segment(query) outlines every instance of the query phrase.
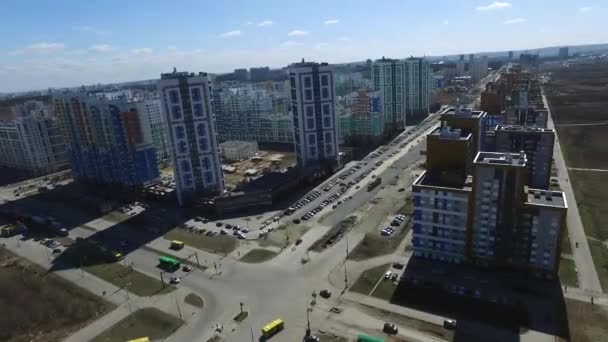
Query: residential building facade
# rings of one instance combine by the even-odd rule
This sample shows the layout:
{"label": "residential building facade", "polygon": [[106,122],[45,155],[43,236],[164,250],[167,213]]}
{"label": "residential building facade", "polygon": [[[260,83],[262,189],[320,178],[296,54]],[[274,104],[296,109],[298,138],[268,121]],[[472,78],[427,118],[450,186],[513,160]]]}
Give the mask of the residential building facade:
{"label": "residential building facade", "polygon": [[156,151],[157,162],[165,161],[170,159],[169,141],[168,143],[166,124],[163,116],[161,112],[160,98],[150,98],[136,103],[138,113],[140,113],[140,117],[142,120],[143,127],[148,130]]}
{"label": "residential building facade", "polygon": [[331,67],[326,63],[303,62],[290,65],[289,72],[294,133],[294,141],[297,163],[300,168],[326,169],[335,170],[339,165],[338,126],[339,126],[336,109],[333,74]]}
{"label": "residential building facade", "polygon": [[159,176],[155,150],[151,137],[142,125],[142,120],[136,106],[123,99],[117,100],[109,100],[104,97],[91,96],[85,93],[65,93],[54,96],[54,109],[61,121],[68,144],[69,156],[73,176],[79,181],[97,184],[113,185],[123,187],[138,188],[157,181]]}
{"label": "residential building facade", "polygon": [[167,126],[175,177],[176,189],[179,204],[183,205],[203,197],[221,194],[224,189],[224,184],[218,147],[215,118],[212,108],[210,84],[207,73],[199,73],[177,72],[162,74],[158,86],[163,113]]}

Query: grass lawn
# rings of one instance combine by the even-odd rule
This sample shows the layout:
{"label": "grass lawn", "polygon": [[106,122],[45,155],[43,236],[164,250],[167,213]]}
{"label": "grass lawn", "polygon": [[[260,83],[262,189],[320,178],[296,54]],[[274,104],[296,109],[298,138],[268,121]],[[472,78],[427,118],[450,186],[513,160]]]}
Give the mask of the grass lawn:
{"label": "grass lawn", "polygon": [[19,257],[4,249],[0,249],[0,306],[2,310],[0,317],[0,341],[17,342],[27,341],[40,342],[49,342],[60,341],[113,309],[114,305],[80,287],[57,276],[26,260]]}
{"label": "grass lawn", "polygon": [[183,323],[183,321],[171,315],[165,313],[155,308],[145,308],[137,311],[120,321],[104,332],[93,339],[92,342],[123,342],[129,340],[143,337],[147,337],[151,340],[158,340],[165,339],[178,329]]}
{"label": "grass lawn", "polygon": [[378,286],[371,295],[373,297],[379,298],[380,299],[389,300],[392,298],[393,294],[397,288],[397,285],[394,284],[394,282],[388,279],[383,279]]}
{"label": "grass lawn", "polygon": [[269,250],[263,249],[253,249],[243,256],[240,260],[241,262],[250,263],[261,263],[267,261],[271,259],[278,254],[274,252]]}
{"label": "grass lawn", "polygon": [[244,321],[248,316],[248,311],[241,311],[243,312],[239,312],[233,319],[235,322],[240,323]]}
{"label": "grass lawn", "polygon": [[575,262],[571,259],[564,258],[562,257],[560,262],[559,275],[560,280],[563,285],[574,287],[578,287],[578,281],[577,274],[575,270]]}
{"label": "grass lawn", "polygon": [[173,229],[163,236],[168,240],[178,240],[184,242],[186,245],[209,252],[225,256],[234,250],[237,246],[238,242],[236,238],[226,235],[218,235],[211,237],[201,234],[192,233],[188,231],[177,229]]}
{"label": "grass lawn", "polygon": [[564,235],[562,240],[561,253],[564,254],[572,254],[572,248],[569,236],[568,230],[567,223],[564,229]]}
{"label": "grass lawn", "polygon": [[570,335],[571,341],[582,342],[608,342],[608,310],[604,307],[569,299],[566,299],[566,306],[568,317]]}
{"label": "grass lawn", "polygon": [[588,240],[589,245],[592,256],[598,275],[599,279],[604,290],[608,289],[608,248],[603,244],[597,241]]}
{"label": "grass lawn", "polygon": [[184,301],[189,304],[193,306],[198,308],[202,308],[204,306],[204,302],[202,298],[199,296],[193,293],[189,293],[185,298]]}
{"label": "grass lawn", "polygon": [[101,264],[85,266],[83,268],[85,271],[94,275],[119,287],[123,287],[126,286],[127,290],[139,296],[151,296],[159,294],[165,294],[175,290],[175,286],[167,285],[164,289],[160,279],[154,278],[125,266],[119,263],[112,263],[108,264]]}
{"label": "grass lawn", "polygon": [[322,251],[329,246],[333,245],[335,243],[354,226],[357,221],[357,216],[349,216],[334,226],[320,238],[311,245],[309,249],[318,252]]}
{"label": "grass lawn", "polygon": [[350,287],[350,291],[357,292],[368,296],[370,292],[379,280],[389,268],[391,264],[385,264],[370,269],[363,272],[354,284]]}

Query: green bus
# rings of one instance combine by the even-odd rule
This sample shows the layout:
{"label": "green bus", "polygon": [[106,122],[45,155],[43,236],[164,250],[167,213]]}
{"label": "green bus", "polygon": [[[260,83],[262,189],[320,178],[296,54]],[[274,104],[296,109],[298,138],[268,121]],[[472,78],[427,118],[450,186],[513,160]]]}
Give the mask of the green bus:
{"label": "green bus", "polygon": [[358,337],[357,342],[384,342],[385,340],[381,338],[371,336],[363,334],[359,334]]}
{"label": "green bus", "polygon": [[173,258],[165,256],[163,256],[159,257],[160,266],[166,267],[173,270],[179,269],[180,265],[180,261],[177,260]]}

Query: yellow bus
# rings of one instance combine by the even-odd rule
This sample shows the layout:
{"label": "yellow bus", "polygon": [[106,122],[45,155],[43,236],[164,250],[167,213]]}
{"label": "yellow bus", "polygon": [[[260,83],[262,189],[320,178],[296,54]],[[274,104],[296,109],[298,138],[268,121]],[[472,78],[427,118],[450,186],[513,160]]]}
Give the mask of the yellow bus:
{"label": "yellow bus", "polygon": [[143,338],[139,338],[127,341],[128,342],[150,342],[149,338],[147,337],[141,337]]}
{"label": "yellow bus", "polygon": [[268,324],[262,328],[262,333],[265,338],[269,338],[280,331],[284,329],[284,323],[282,319],[276,319]]}
{"label": "yellow bus", "polygon": [[178,240],[174,240],[172,241],[171,242],[171,247],[172,249],[179,250],[183,248],[184,246],[184,242]]}

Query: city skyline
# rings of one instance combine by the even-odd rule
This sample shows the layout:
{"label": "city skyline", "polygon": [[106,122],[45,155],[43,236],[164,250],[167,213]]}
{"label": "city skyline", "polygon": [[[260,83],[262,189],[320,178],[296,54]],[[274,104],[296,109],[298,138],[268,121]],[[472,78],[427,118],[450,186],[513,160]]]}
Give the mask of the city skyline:
{"label": "city skyline", "polygon": [[[175,66],[182,70],[203,70],[215,73],[227,72],[239,67],[271,66],[282,67],[302,58],[333,63],[360,61],[370,58],[453,54],[480,51],[533,49],[538,47],[605,42],[608,34],[598,26],[607,9],[600,1],[592,0],[576,4],[563,1],[552,2],[550,7],[545,0],[532,3],[497,1],[462,1],[455,4],[445,0],[432,4],[420,4],[387,2],[370,5],[359,2],[336,1],[329,4],[316,1],[287,5],[283,2],[213,4],[185,1],[178,3],[179,19],[171,16],[177,5],[154,2],[124,4],[112,1],[96,6],[65,0],[51,4],[39,3],[33,11],[31,3],[10,2],[3,4],[3,12],[13,14],[0,23],[0,30],[7,33],[0,46],[0,92],[75,86],[85,84],[120,82],[155,78],[161,72]],[[570,25],[562,25],[566,19]]]}

